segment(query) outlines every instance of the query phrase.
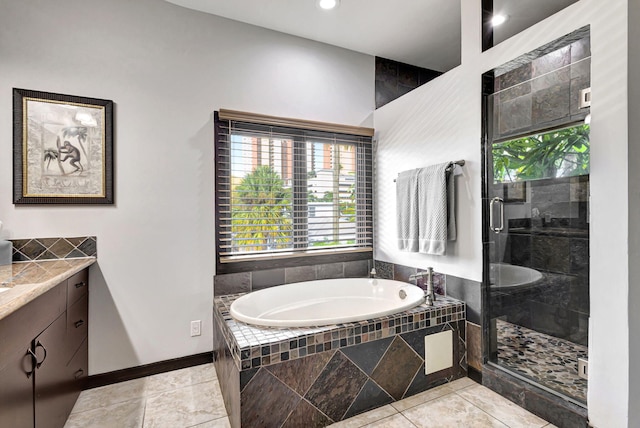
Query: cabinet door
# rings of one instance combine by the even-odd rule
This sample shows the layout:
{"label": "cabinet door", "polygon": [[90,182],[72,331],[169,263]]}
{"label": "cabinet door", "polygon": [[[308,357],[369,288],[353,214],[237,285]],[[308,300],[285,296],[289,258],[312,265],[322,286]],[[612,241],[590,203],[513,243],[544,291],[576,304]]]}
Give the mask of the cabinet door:
{"label": "cabinet door", "polygon": [[63,313],[45,330],[34,340],[33,344],[38,363],[35,374],[34,388],[35,396],[35,426],[39,428],[54,427],[58,428],[63,427],[71,409],[66,405],[68,396],[73,390],[73,385],[68,379],[66,367],[66,353],[64,348],[66,343],[66,313]]}
{"label": "cabinet door", "polygon": [[0,371],[0,427],[33,428],[34,424],[33,407],[33,374],[34,364],[31,356],[28,352],[29,344],[25,344],[24,348],[18,350],[8,357],[1,366]]}

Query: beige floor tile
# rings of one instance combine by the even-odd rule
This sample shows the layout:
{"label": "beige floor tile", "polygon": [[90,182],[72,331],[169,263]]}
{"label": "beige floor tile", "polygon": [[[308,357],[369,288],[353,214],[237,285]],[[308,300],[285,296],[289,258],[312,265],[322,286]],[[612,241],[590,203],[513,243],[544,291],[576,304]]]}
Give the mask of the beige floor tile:
{"label": "beige floor tile", "polygon": [[506,427],[503,423],[499,421],[456,394],[450,394],[404,411],[402,414],[419,428],[455,428],[462,427],[467,428]]}
{"label": "beige floor tile", "polygon": [[464,398],[490,415],[514,428],[522,428],[526,427],[535,428],[539,428],[548,425],[546,421],[538,417],[489,389],[480,385],[476,385],[457,392],[457,394]]}
{"label": "beige floor tile", "polygon": [[147,402],[144,421],[144,428],[168,427],[168,428],[193,426],[224,417],[226,413],[219,386],[217,381],[210,381],[179,389],[173,390],[153,396],[147,398]]}
{"label": "beige floor tile", "polygon": [[123,382],[83,391],[79,397],[71,413],[76,413],[107,406],[126,401],[155,395],[172,390],[209,381],[218,381],[213,364],[205,364],[192,367]]}
{"label": "beige floor tile", "polygon": [[479,385],[478,383],[467,377],[465,377],[453,381],[448,384],[456,391],[462,389],[472,386]]}
{"label": "beige floor tile", "polygon": [[142,426],[145,407],[144,399],[136,399],[108,406],[71,414],[63,428],[112,428],[116,427],[121,428],[141,428]]}
{"label": "beige floor tile", "polygon": [[190,427],[188,428],[230,428],[231,426],[228,417],[225,417],[221,418],[210,421]]}
{"label": "beige floor tile", "polygon": [[362,427],[377,421],[398,413],[391,405],[386,405],[381,407],[336,423],[329,426],[332,428],[357,428]]}
{"label": "beige floor tile", "polygon": [[215,369],[213,364],[205,364],[155,375],[148,377],[145,384],[145,396],[152,396],[156,394],[205,382],[217,380]]}
{"label": "beige floor tile", "polygon": [[143,398],[147,379],[143,378],[86,390],[81,393],[72,410],[72,414],[105,407],[131,400]]}
{"label": "beige floor tile", "polygon": [[365,426],[368,428],[416,428],[416,425],[415,425],[401,414],[396,414],[373,423]]}
{"label": "beige floor tile", "polygon": [[443,396],[454,392],[454,390],[449,384],[445,384],[434,388],[415,395],[393,403],[391,404],[394,408],[400,412]]}

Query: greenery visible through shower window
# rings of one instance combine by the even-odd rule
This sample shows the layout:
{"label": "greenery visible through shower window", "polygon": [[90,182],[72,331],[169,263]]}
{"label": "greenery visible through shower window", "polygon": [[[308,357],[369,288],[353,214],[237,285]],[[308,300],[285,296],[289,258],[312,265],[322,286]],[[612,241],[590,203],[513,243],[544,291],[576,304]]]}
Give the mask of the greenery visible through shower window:
{"label": "greenery visible through shower window", "polygon": [[494,176],[494,182],[513,182],[549,178],[576,176],[589,174],[589,124],[581,124],[576,126],[546,132],[494,144],[492,149]]}

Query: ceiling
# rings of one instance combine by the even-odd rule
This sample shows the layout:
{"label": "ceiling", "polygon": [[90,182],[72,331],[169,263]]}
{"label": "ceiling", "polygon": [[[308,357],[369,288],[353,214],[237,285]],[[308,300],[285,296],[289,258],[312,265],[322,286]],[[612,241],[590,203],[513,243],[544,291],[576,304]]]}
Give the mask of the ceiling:
{"label": "ceiling", "polygon": [[254,25],[368,54],[443,72],[460,64],[460,0],[342,0],[338,8],[332,11],[319,10],[314,0],[166,0],[174,4]]}
{"label": "ceiling", "polygon": [[[341,0],[339,7],[331,11],[325,11],[316,6],[316,0],[165,0],[177,5],[277,31],[372,55],[443,72],[460,65],[461,31],[461,0]],[[493,0],[494,11],[509,16],[506,23],[495,29],[494,40],[495,45],[579,0]]]}

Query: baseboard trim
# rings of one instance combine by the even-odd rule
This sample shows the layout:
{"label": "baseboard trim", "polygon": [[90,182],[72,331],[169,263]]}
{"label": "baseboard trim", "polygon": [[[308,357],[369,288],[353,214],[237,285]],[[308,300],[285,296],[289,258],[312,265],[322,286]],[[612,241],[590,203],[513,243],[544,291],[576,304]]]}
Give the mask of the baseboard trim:
{"label": "baseboard trim", "polygon": [[83,389],[89,389],[144,377],[152,375],[214,362],[213,361],[213,352],[207,352],[203,353],[162,361],[135,367],[128,368],[100,374],[88,376]]}
{"label": "baseboard trim", "polygon": [[480,384],[482,384],[482,372],[477,370],[474,368],[470,366],[468,366],[467,370],[467,374],[469,378]]}

